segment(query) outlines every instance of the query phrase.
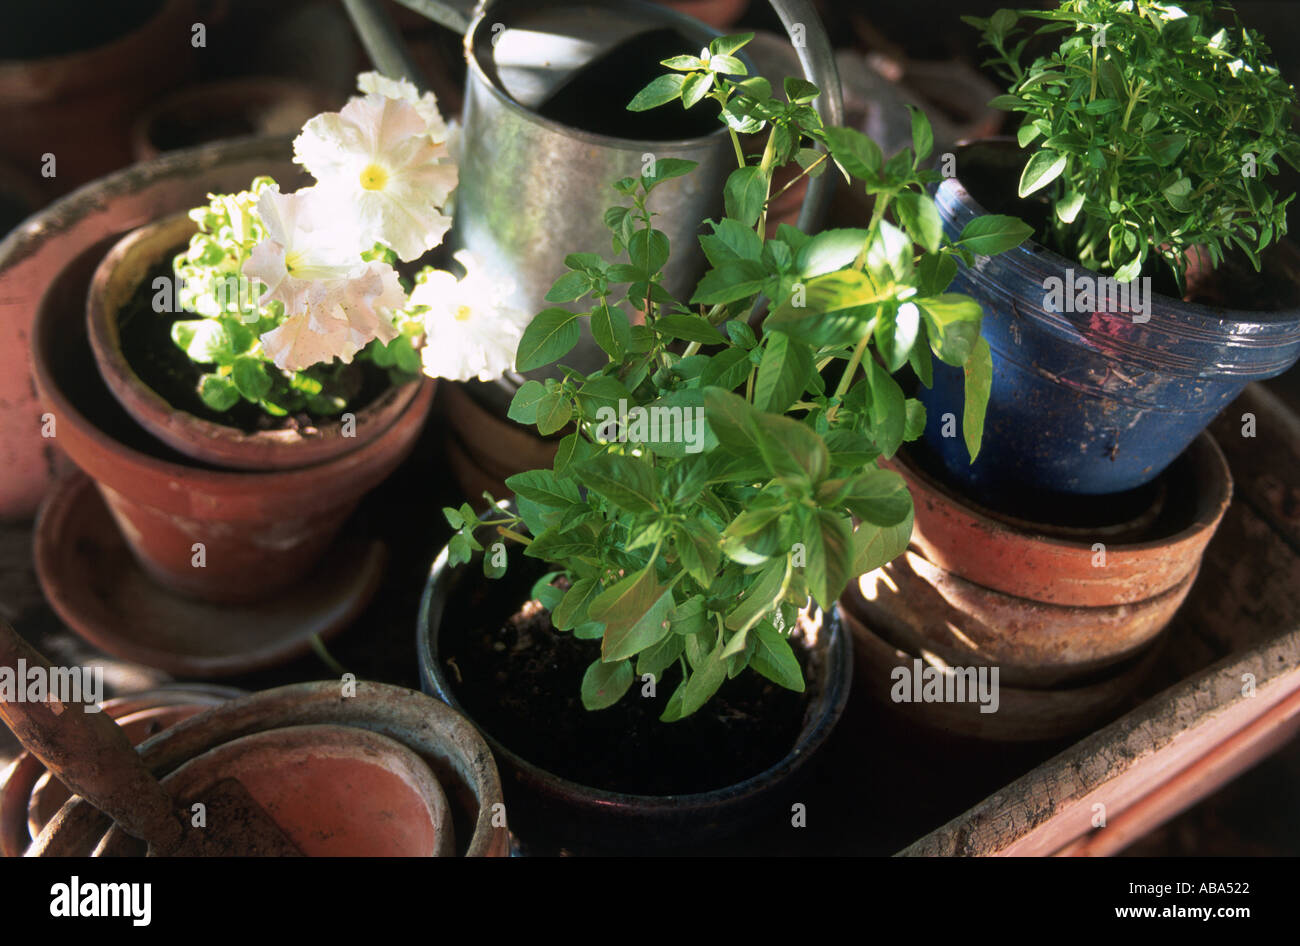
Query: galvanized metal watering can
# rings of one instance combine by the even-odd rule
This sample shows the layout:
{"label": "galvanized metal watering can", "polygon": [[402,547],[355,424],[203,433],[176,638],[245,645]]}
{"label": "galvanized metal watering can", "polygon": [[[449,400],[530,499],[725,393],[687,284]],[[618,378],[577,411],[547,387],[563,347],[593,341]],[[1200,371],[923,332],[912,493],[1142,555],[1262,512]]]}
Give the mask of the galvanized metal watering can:
{"label": "galvanized metal watering can", "polygon": [[[571,252],[608,250],[609,234],[602,222],[603,210],[618,200],[610,185],[625,176],[641,176],[651,159],[680,158],[699,162],[695,173],[662,184],[651,199],[657,227],[666,233],[673,249],[665,286],[679,298],[688,297],[704,265],[695,232],[701,220],[720,212],[722,185],[736,161],[726,128],[711,114],[643,113],[629,129],[640,138],[618,137],[627,117],[625,106],[637,89],[663,70],[657,60],[705,46],[717,33],[695,20],[658,5],[631,0],[480,0],[473,13],[449,0],[400,0],[404,5],[464,35],[467,73],[453,242],[478,254],[489,267],[516,282],[516,302],[526,311],[539,312],[552,282],[566,271],[563,260]],[[791,36],[806,76],[823,91],[817,102],[824,123],[841,124],[843,110],[839,79],[828,37],[809,0],[770,0]],[[375,0],[343,0],[369,54],[379,70],[423,84],[398,35]],[[828,174],[812,180],[799,221],[805,229],[815,225],[826,205]],[[566,361],[584,368],[582,347]],[[583,343],[588,355],[603,356],[588,337]],[[636,67],[653,69],[642,77]]]}

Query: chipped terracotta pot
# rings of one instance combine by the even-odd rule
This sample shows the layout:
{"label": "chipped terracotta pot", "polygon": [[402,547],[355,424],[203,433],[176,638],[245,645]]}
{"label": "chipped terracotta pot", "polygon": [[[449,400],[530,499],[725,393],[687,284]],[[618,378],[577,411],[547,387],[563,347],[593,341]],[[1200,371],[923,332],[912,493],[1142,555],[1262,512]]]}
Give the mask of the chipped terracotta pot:
{"label": "chipped terracotta pot", "polygon": [[[69,789],[47,772],[40,760],[24,751],[14,761],[0,780],[0,856],[20,857],[44,826],[70,797]],[[229,687],[198,684],[187,684],[162,687],[105,701],[101,704],[105,712],[117,721],[133,744],[137,744],[180,721],[227,700],[243,695],[243,691]]]}
{"label": "chipped terracotta pot", "polygon": [[[847,607],[840,607],[846,624],[852,633],[855,658],[855,690],[868,692],[873,700],[903,719],[925,728],[970,739],[998,743],[1047,742],[1078,734],[1121,715],[1133,701],[1134,692],[1159,659],[1161,642],[1113,669],[1073,685],[1044,688],[1027,688],[1008,685],[998,677],[996,710],[982,713],[979,700],[953,701],[901,700],[893,697],[908,695],[918,674],[943,674],[945,662],[933,654],[912,652]],[[986,693],[992,693],[992,677],[989,673]]]}
{"label": "chipped terracotta pot", "polygon": [[87,286],[95,266],[116,239],[131,229],[203,203],[206,193],[243,189],[258,174],[271,174],[287,191],[308,181],[304,171],[292,163],[292,143],[288,137],[266,137],[224,142],[172,154],[131,167],[79,189],[29,218],[0,242],[0,390],[0,465],[6,472],[0,483],[0,518],[26,519],[32,516],[49,486],[70,468],[57,439],[42,435],[44,411],[30,377],[30,339],[36,312],[41,305],[71,306],[84,315]]}
{"label": "chipped terracotta pot", "polygon": [[[886,465],[903,475],[914,500],[915,516],[912,544],[926,560],[950,573],[988,589],[1046,604],[1083,607],[1108,607],[1149,601],[1182,585],[1195,571],[1232,498],[1232,479],[1222,452],[1209,434],[1201,434],[1167,474],[1169,494],[1158,517],[1147,525],[1144,541],[1106,536],[1094,541],[1058,538],[1024,526],[1017,526],[950,489],[901,454]],[[1098,564],[1097,540],[1104,546],[1104,567]]]}
{"label": "chipped terracotta pot", "polygon": [[[468,721],[434,698],[404,688],[364,681],[356,682],[355,695],[342,696],[337,680],[290,685],[253,694],[208,710],[146,741],[138,749],[145,763],[156,776],[165,779],[193,760],[250,735],[320,726],[347,727],[392,739],[420,758],[441,786],[451,811],[456,853],[466,856],[508,856],[509,838],[499,777],[488,746]],[[114,829],[111,820],[79,797],[64,805],[35,841],[29,853],[34,856],[70,856],[140,854],[144,846]]]}
{"label": "chipped terracotta pot", "polygon": [[[253,733],[223,743],[186,762],[161,782],[177,799],[202,800],[205,791],[224,778],[235,778],[307,857],[411,857],[454,856],[455,846],[449,804],[438,782],[420,756],[397,740],[364,729],[343,725],[318,724],[286,727]],[[101,841],[101,851],[127,850],[134,842],[115,825]]]}
{"label": "chipped terracotta pot", "polygon": [[[47,296],[37,315],[33,341],[34,376],[41,399],[57,425],[56,443],[95,481],[122,532],[143,567],[153,579],[178,592],[213,602],[247,602],[263,599],[303,577],[319,559],[363,495],[381,483],[413,449],[433,400],[433,382],[424,382],[396,420],[362,448],[305,468],[259,472],[220,470],[191,462],[146,434],[112,399],[95,369],[86,337],[84,314]],[[203,567],[195,567],[196,543],[202,544]]]}
{"label": "chipped terracotta pot", "polygon": [[419,381],[392,388],[374,402],[355,412],[345,434],[340,420],[323,421],[308,433],[295,430],[273,430],[248,433],[235,427],[205,420],[172,406],[138,377],[121,349],[118,314],[135,296],[152,268],[175,255],[196,231],[196,224],[183,213],[134,230],[115,245],[96,268],[87,300],[87,332],[99,371],[115,397],[137,423],[173,449],[193,459],[231,469],[258,471],[301,468],[329,461],[369,445],[401,416],[415,398]]}

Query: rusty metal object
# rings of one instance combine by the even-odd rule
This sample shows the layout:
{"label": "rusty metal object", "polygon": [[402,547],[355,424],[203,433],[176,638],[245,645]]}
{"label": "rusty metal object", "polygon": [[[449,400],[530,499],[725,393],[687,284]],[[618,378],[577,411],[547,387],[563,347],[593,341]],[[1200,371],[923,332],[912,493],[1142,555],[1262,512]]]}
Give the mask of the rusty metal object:
{"label": "rusty metal object", "polygon": [[[510,844],[500,780],[494,760],[483,738],[465,719],[439,701],[417,692],[384,684],[358,681],[355,696],[343,697],[337,680],[280,687],[234,700],[181,723],[139,746],[140,757],[155,775],[164,777],[189,759],[240,736],[277,728],[323,723],[354,726],[392,737],[417,753],[428,764],[447,795],[453,809],[459,808],[473,827],[471,838],[458,842],[458,852],[466,856],[508,856]],[[57,814],[33,845],[31,856],[84,856],[93,853],[112,824],[101,813],[81,799],[74,799]]]}
{"label": "rusty metal object", "polygon": [[[71,794],[63,784],[51,776],[39,759],[23,751],[0,777],[0,856],[21,856],[33,839]],[[104,713],[117,721],[133,744],[142,741],[174,722],[231,698],[242,695],[243,691],[230,687],[201,684],[188,684],[163,687],[105,701],[100,704]]]}
{"label": "rusty metal object", "polygon": [[1187,521],[1172,535],[1143,542],[1101,541],[1102,549],[1090,542],[1065,540],[1018,529],[950,491],[900,455],[887,465],[904,476],[914,499],[915,519],[912,542],[927,560],[968,581],[1012,595],[1050,604],[1081,606],[1107,606],[1145,601],[1177,587],[1194,571],[1232,498],[1232,479],[1222,453],[1209,434],[1200,435],[1185,455],[1195,502]]}
{"label": "rusty metal object", "polygon": [[226,468],[255,471],[303,468],[327,462],[369,445],[400,417],[416,396],[420,385],[414,381],[390,389],[375,400],[352,414],[347,428],[338,418],[321,422],[309,433],[288,429],[247,432],[235,427],[202,419],[172,406],[139,378],[122,350],[118,322],[119,312],[132,301],[152,267],[174,255],[196,231],[196,224],[185,214],[178,214],[134,230],[115,245],[96,268],[87,299],[86,331],[101,376],[114,396],[135,421],[173,449],[193,459]]}
{"label": "rusty metal object", "polygon": [[[61,702],[51,694],[43,701],[18,699],[0,701],[0,716],[17,738],[73,791],[110,817],[127,833],[149,844],[149,853],[217,856],[246,853],[291,853],[295,846],[235,781],[215,785],[206,798],[230,817],[214,819],[212,826],[201,831],[189,826],[188,814],[150,773],[127,738],[111,717],[80,705]],[[5,623],[0,621],[0,666],[10,668],[17,678],[24,679],[23,666],[44,670],[48,680],[53,672],[47,660]]]}
{"label": "rusty metal object", "polygon": [[951,666],[999,666],[1002,681],[1013,686],[1050,687],[1081,678],[1135,655],[1168,625],[1195,580],[1195,571],[1173,588],[1145,601],[1102,607],[1063,606],[1031,601],[981,587],[936,566],[911,550],[887,565],[860,577],[857,585],[846,592],[846,604],[909,652],[930,651]]}
{"label": "rusty metal object", "polygon": [[108,653],[181,677],[210,678],[250,672],[284,663],[308,652],[313,637],[328,638],[348,627],[363,611],[382,582],[388,558],[385,546],[377,540],[352,537],[333,543],[316,566],[301,581],[258,603],[206,602],[160,587],[139,564],[92,482],[78,473],[50,495],[37,521],[33,553],[38,578],[47,601],[63,621],[81,637]]}
{"label": "rusty metal object", "polygon": [[1160,643],[1101,677],[1076,686],[1033,689],[1004,685],[999,678],[997,689],[998,706],[995,712],[983,713],[978,702],[895,702],[890,695],[901,675],[914,675],[916,663],[941,672],[945,663],[934,654],[912,653],[885,639],[847,608],[840,609],[854,637],[856,689],[867,691],[875,701],[921,726],[968,738],[994,742],[1035,742],[1053,740],[1079,733],[1126,710],[1136,688],[1159,659]]}

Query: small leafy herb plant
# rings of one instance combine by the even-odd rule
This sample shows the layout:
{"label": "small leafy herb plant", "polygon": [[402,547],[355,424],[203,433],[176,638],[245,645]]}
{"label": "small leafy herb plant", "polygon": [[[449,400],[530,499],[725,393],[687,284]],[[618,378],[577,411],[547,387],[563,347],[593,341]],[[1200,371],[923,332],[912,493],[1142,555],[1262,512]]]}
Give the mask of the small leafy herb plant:
{"label": "small leafy herb plant", "polygon": [[[255,209],[262,194],[277,184],[266,176],[255,179],[248,190],[233,194],[211,195],[209,205],[191,210],[189,215],[199,227],[185,251],[175,257],[173,266],[180,308],[195,317],[172,322],[171,338],[192,362],[207,369],[198,380],[200,397],[209,408],[222,414],[242,401],[255,405],[272,417],[305,412],[317,418],[334,416],[345,410],[361,385],[357,369],[332,360],[294,370],[277,368],[272,353],[261,342],[261,337],[279,327],[286,317],[284,302],[272,299],[260,304],[260,285],[255,290],[241,276],[243,265],[268,234]],[[394,385],[415,379],[420,373],[420,357],[412,344],[423,332],[423,322],[399,310],[394,317],[401,334],[386,345],[378,339],[370,341],[357,357],[386,370]],[[380,245],[370,257],[390,264],[396,259]]]}
{"label": "small leafy herb plant", "polygon": [[[731,132],[738,166],[725,183],[725,214],[699,238],[710,266],[689,300],[677,300],[662,286],[670,242],[654,225],[654,193],[664,181],[692,172],[693,163],[662,158],[643,176],[616,182],[624,201],[605,212],[614,259],[577,251],[546,298],[557,305],[538,313],[522,336],[516,358],[521,372],[554,364],[576,346],[583,317],[609,361],[589,375],[561,366],[557,377],[523,384],[508,413],[546,435],[567,430],[552,468],[511,476],[517,510],[498,503],[481,516],[467,504],[444,512],[455,530],[448,552],[453,566],[481,551],[489,578],[505,572],[507,539],[554,568],[533,587],[557,629],[602,643],[581,684],[582,701],[591,711],[613,705],[643,673],[675,685],[661,717],[670,722],[697,712],[727,679],[750,669],[796,692],[805,688],[799,664],[787,638],[809,597],[829,608],[851,577],[889,561],[906,548],[913,509],[901,477],[876,465],[924,430],[925,412],[892,375],[907,366],[929,385],[933,358],[966,368],[965,438],[973,458],[979,447],[992,370],[978,303],[946,291],[960,259],[1006,251],[1028,236],[1028,227],[1010,217],[976,219],[951,243],[925,187],[938,176],[920,167],[932,149],[930,124],[919,110],[912,113],[913,145],[885,161],[876,143],[852,129],[824,127],[813,105],[820,90],[801,79],[786,79],[781,97],[734,55],[753,35],[716,39],[701,54],[664,60],[669,73],[651,82],[630,104],[632,110],[712,103]],[[765,239],[774,170],[796,160],[809,175],[832,165],[874,198],[874,210],[865,227],[809,235],[785,224]],[[761,155],[745,154],[741,135],[767,132]]]}
{"label": "small leafy herb plant", "polygon": [[[1059,252],[1124,283],[1136,278],[1153,255],[1165,258],[1182,291],[1191,255],[1204,250],[1217,268],[1227,249],[1237,248],[1260,270],[1259,253],[1286,233],[1286,208],[1295,195],[1280,197],[1264,178],[1278,172],[1277,159],[1300,167],[1300,141],[1290,127],[1295,91],[1269,62],[1270,51],[1258,34],[1241,26],[1228,4],[1194,1],[1178,4],[1148,0],[1064,0],[1052,11],[1002,9],[989,18],[964,17],[983,32],[983,43],[994,51],[990,63],[1009,81],[1009,91],[991,104],[1025,115],[1017,135],[1020,146],[1031,151],[1018,184],[1021,198],[1042,191],[1054,209],[1044,240]],[[1060,33],[1051,51],[1023,65],[1025,50]],[[1034,28],[1021,27],[1023,20],[1042,21]]]}

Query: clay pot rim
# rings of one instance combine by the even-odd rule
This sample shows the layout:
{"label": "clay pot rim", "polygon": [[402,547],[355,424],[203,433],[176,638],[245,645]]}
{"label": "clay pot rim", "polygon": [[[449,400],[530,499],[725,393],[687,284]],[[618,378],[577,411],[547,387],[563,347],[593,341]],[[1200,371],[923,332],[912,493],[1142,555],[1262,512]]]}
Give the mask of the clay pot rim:
{"label": "clay pot rim", "polygon": [[[310,84],[284,76],[269,75],[243,76],[194,82],[169,92],[146,108],[133,122],[130,137],[137,160],[151,160],[164,152],[155,146],[150,131],[152,124],[160,118],[188,106],[244,100],[259,105],[270,105],[290,99],[308,105],[316,112],[329,110],[329,98]],[[254,131],[245,137],[253,137],[266,133]]]}
{"label": "clay pot rim", "polygon": [[192,791],[198,785],[205,787],[250,753],[269,751],[288,757],[283,760],[288,765],[322,750],[332,758],[344,758],[354,762],[382,768],[396,776],[412,794],[421,798],[435,833],[435,854],[442,856],[454,853],[455,848],[450,807],[441,784],[425,761],[410,748],[394,738],[372,730],[334,723],[317,723],[268,729],[250,733],[219,744],[187,760],[167,774],[160,782],[174,794]]}
{"label": "clay pot rim", "polygon": [[[42,305],[38,307],[32,331],[32,375],[41,400],[61,422],[70,423],[96,454],[96,468],[107,457],[119,458],[156,476],[178,480],[199,478],[223,486],[243,485],[252,488],[293,495],[332,474],[344,475],[354,467],[371,465],[378,445],[404,436],[404,425],[417,419],[422,423],[431,406],[436,380],[425,378],[416,382],[415,396],[393,423],[371,441],[367,450],[356,450],[322,463],[290,469],[237,470],[214,468],[196,463],[187,464],[159,458],[135,449],[108,435],[81,413],[63,391],[46,357],[46,335],[54,318],[49,307]],[[83,462],[73,461],[95,479],[100,480]]]}
{"label": "clay pot rim", "polygon": [[[1193,463],[1192,474],[1197,488],[1197,508],[1189,524],[1168,538],[1134,542],[1107,543],[1106,551],[1108,562],[1114,557],[1143,557],[1145,553],[1193,544],[1207,532],[1213,533],[1231,503],[1233,488],[1230,470],[1221,448],[1207,432],[1201,432],[1186,451]],[[1049,549],[1089,556],[1093,554],[1092,543],[1070,540],[1017,527],[967,496],[956,492],[921,469],[901,451],[882,465],[894,468],[908,480],[909,491],[915,486],[946,508],[958,510],[965,528],[977,528],[990,534]],[[1034,524],[1029,520],[1016,520],[1030,526]]]}
{"label": "clay pot rim", "polygon": [[162,0],[156,13],[142,22],[134,29],[117,37],[106,44],[84,49],[27,59],[13,60],[0,60],[0,90],[8,83],[24,84],[25,74],[36,68],[48,71],[65,71],[73,69],[89,72],[98,71],[106,64],[138,44],[150,34],[159,32],[167,21],[192,22],[192,15],[197,12],[196,0]]}
{"label": "clay pot rim", "polygon": [[[1161,638],[1157,637],[1132,654],[1108,668],[1104,668],[1092,678],[1044,687],[1033,687],[1004,685],[999,681],[999,691],[1026,698],[1073,695],[1088,697],[1103,692],[1119,679],[1136,673],[1140,668],[1145,672],[1157,651],[1157,646]],[[896,643],[889,637],[849,609],[845,609],[845,622],[856,626],[851,630],[864,629],[878,646],[906,655],[909,660],[921,660],[924,665],[938,668],[936,664],[930,662],[923,653],[916,653]]]}
{"label": "clay pot rim", "polygon": [[[1229,325],[1239,330],[1251,327],[1281,331],[1292,322],[1291,331],[1280,338],[1270,338],[1262,345],[1247,338],[1236,339],[1242,344],[1257,348],[1272,348],[1295,344],[1300,338],[1300,305],[1288,309],[1253,311],[1211,307],[1152,292],[1152,317],[1146,328],[1186,339],[1202,339],[1207,332],[1214,334]],[[1036,271],[1044,267],[1065,271],[1072,268],[1078,276],[1098,277],[1102,275],[1073,260],[1065,257],[1030,237],[1017,248],[999,257],[1009,266]],[[956,203],[973,209],[978,216],[987,212],[957,177],[943,179],[938,190],[950,191]],[[960,150],[983,146],[1011,147],[1021,150],[1012,136],[993,136],[984,138],[959,141],[955,147]],[[1166,309],[1176,309],[1196,326],[1183,326],[1168,320],[1160,320],[1155,310],[1157,299]],[[1262,378],[1270,377],[1263,367],[1247,371],[1241,369],[1222,373]],[[1292,255],[1300,259],[1300,248],[1286,239],[1281,242]],[[1170,371],[1172,367],[1162,364],[1159,370]],[[1293,363],[1288,359],[1279,371]]]}
{"label": "clay pot rim", "polygon": [[178,213],[134,229],[117,241],[96,267],[87,294],[86,331],[96,363],[107,388],[136,423],[172,449],[200,462],[249,471],[286,470],[322,464],[365,447],[389,428],[416,396],[419,380],[389,388],[374,401],[355,413],[358,437],[342,438],[338,420],[320,424],[320,437],[306,437],[294,430],[245,432],[233,426],[212,422],[174,407],[140,379],[122,352],[116,316],[120,306],[137,292],[147,270],[198,230],[186,213]]}
{"label": "clay pot rim", "polygon": [[[841,622],[838,605],[823,615],[822,633],[828,634],[824,690],[819,704],[810,702],[797,742],[782,758],[768,768],[731,785],[707,791],[669,795],[645,795],[594,788],[557,775],[530,762],[504,746],[484,730],[481,734],[495,752],[525,776],[528,784],[552,797],[577,801],[583,808],[634,812],[655,818],[677,814],[687,807],[700,812],[724,807],[754,796],[790,777],[826,742],[847,705],[852,677],[853,663],[848,631]],[[437,642],[445,603],[460,576],[468,573],[468,566],[449,567],[450,546],[443,548],[433,563],[422,597],[417,622],[417,645],[422,685],[433,690],[433,694],[476,727],[474,719],[456,699],[439,664]]]}
{"label": "clay pot rim", "polygon": [[[1112,673],[1080,685],[1034,689],[999,684],[1000,711],[991,715],[994,721],[989,727],[972,730],[959,714],[962,704],[940,703],[919,703],[929,710],[912,714],[910,718],[925,729],[985,743],[1002,744],[1043,742],[1079,737],[1099,720],[1123,706],[1160,659],[1165,638],[1159,637],[1143,649],[1115,666]],[[863,658],[876,672],[884,663],[884,655],[888,653],[903,666],[897,654],[905,654],[908,662],[920,660],[924,666],[935,666],[924,657],[899,646],[877,633],[876,629],[846,609],[845,619],[855,637],[863,641]],[[1085,709],[1078,718],[1049,730],[1027,713],[1016,718],[1002,715],[1008,696],[1016,704],[1034,703],[1039,711],[1050,711],[1067,703],[1074,705],[1085,702]],[[881,702],[881,694],[875,694],[876,702]],[[958,727],[952,727],[953,720],[958,720]]]}
{"label": "clay pot rim", "polygon": [[[394,736],[427,761],[429,755],[443,753],[463,764],[454,766],[460,779],[473,792],[478,809],[471,838],[465,844],[465,856],[489,856],[507,853],[506,828],[494,826],[492,805],[502,799],[501,780],[489,747],[471,723],[444,703],[424,693],[384,683],[357,681],[356,697],[341,698],[339,681],[331,680],[287,685],[254,693],[217,705],[148,739],[137,748],[144,762],[157,777],[162,777],[211,747],[252,732],[323,722],[360,728]],[[98,835],[86,847],[86,832],[106,830],[113,822],[83,799],[74,796],[56,815],[33,844],[34,855],[88,853],[99,841]]]}
{"label": "clay pot rim", "polygon": [[[16,837],[21,819],[22,830],[28,830],[28,841],[23,847],[30,846],[29,804],[36,786],[47,772],[45,765],[24,749],[0,775],[0,857],[9,849],[8,856],[20,856]],[[246,691],[223,685],[170,683],[103,701],[100,705],[108,715],[115,719],[153,708],[167,708],[194,704],[213,705],[246,695]]]}

